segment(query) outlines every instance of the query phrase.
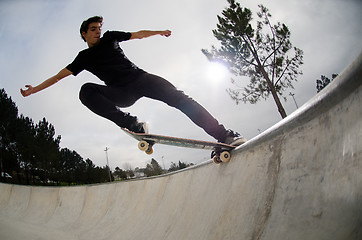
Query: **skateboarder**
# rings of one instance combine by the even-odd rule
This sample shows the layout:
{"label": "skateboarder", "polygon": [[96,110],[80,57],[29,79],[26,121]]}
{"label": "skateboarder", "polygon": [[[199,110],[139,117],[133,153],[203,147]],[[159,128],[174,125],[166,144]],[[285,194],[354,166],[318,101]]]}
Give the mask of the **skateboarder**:
{"label": "skateboarder", "polygon": [[103,18],[99,16],[95,16],[86,20],[81,24],[80,33],[81,37],[87,43],[88,48],[79,52],[73,62],[68,65],[57,74],[35,87],[27,85],[25,90],[21,89],[21,94],[25,97],[42,90],[56,83],[60,80],[72,74],[75,76],[83,70],[87,70],[105,82],[105,86],[92,83],[85,83],[81,88],[79,95],[80,101],[93,112],[112,121],[120,127],[126,128],[134,132],[140,133],[147,132],[145,123],[138,121],[136,117],[124,112],[119,109],[119,107],[129,107],[142,97],[146,97],[164,102],[170,106],[177,108],[185,114],[197,125],[202,128],[210,135],[220,142],[237,145],[241,144],[246,141],[237,133],[231,130],[227,130],[205,109],[195,101],[166,80],[158,76],[146,72],[139,68],[128,59],[119,45],[119,42],[150,37],[155,35],[159,35],[167,37],[171,36],[171,31],[167,30],[161,31],[151,31],[145,30],[134,32],[106,31],[101,38],[101,30]]}

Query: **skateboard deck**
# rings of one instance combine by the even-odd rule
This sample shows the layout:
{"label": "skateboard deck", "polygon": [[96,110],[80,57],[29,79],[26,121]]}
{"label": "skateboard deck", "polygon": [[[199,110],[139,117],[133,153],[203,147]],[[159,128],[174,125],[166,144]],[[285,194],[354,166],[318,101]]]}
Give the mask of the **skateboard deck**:
{"label": "skateboard deck", "polygon": [[153,134],[135,133],[124,128],[121,128],[123,131],[135,139],[139,141],[138,146],[139,149],[147,154],[153,154],[153,145],[157,143],[160,144],[175,146],[180,147],[201,149],[212,150],[211,156],[216,164],[217,163],[226,162],[230,161],[231,157],[231,152],[236,146],[229,145],[227,144],[208,141],[190,139],[159,135]]}

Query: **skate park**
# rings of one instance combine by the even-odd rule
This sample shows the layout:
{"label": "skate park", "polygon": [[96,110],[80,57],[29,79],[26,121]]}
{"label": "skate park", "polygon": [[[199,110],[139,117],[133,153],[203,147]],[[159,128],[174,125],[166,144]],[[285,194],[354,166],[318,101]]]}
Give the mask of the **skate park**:
{"label": "skate park", "polygon": [[323,90],[286,118],[232,152],[231,162],[216,165],[211,160],[178,172],[157,177],[137,180],[104,184],[67,187],[41,187],[0,184],[0,239],[67,239],[71,240],[76,239],[204,239],[251,239],[334,239],[362,239],[362,107],[362,53],[342,73]]}

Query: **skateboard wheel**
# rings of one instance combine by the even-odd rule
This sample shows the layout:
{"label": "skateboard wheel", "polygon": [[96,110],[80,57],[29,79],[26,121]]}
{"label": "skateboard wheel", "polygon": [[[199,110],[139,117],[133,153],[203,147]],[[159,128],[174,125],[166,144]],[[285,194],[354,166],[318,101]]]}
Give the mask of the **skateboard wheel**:
{"label": "skateboard wheel", "polygon": [[145,151],[148,150],[149,146],[149,144],[145,141],[140,141],[138,145],[138,147],[141,151]]}
{"label": "skateboard wheel", "polygon": [[145,152],[146,154],[151,155],[153,152],[153,148],[152,147],[148,148]]}
{"label": "skateboard wheel", "polygon": [[216,164],[220,164],[222,162],[218,156],[216,154],[213,158],[213,162]]}
{"label": "skateboard wheel", "polygon": [[225,151],[221,153],[220,156],[220,160],[223,162],[229,162],[231,158],[231,154],[227,151]]}

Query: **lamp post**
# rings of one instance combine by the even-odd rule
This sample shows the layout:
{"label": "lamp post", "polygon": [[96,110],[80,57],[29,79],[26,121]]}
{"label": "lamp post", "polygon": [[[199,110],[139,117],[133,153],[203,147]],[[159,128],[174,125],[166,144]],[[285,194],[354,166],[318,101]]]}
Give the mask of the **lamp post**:
{"label": "lamp post", "polygon": [[107,146],[105,150],[104,150],[106,153],[106,157],[108,169],[109,179],[110,183],[111,181],[112,183],[111,176],[110,170],[111,171],[109,164],[108,157],[108,152],[109,148]]}
{"label": "lamp post", "polygon": [[293,99],[297,109],[299,108],[296,101],[294,97],[295,94],[294,94],[290,92],[290,94],[288,95],[292,96]]}

